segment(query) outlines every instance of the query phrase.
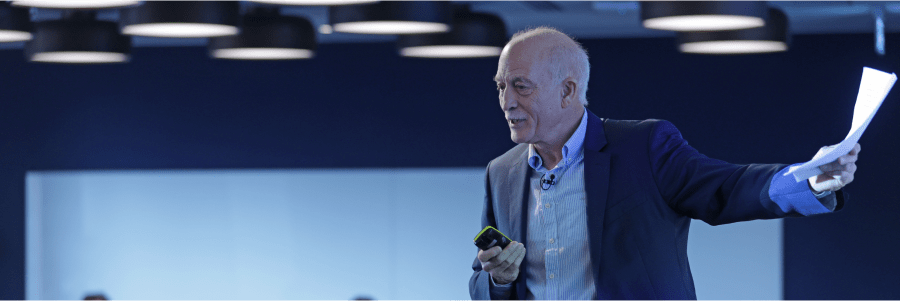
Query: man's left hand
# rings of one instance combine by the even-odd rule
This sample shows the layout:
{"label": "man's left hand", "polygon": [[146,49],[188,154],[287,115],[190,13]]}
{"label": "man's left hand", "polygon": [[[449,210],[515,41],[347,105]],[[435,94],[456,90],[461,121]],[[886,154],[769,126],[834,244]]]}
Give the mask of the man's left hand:
{"label": "man's left hand", "polygon": [[[839,158],[832,162],[819,167],[823,173],[817,176],[808,179],[809,184],[814,193],[818,193],[826,191],[836,191],[853,181],[855,172],[857,168],[856,163],[861,147],[858,142],[849,153]],[[835,146],[827,146],[820,149],[819,153],[824,153]]]}

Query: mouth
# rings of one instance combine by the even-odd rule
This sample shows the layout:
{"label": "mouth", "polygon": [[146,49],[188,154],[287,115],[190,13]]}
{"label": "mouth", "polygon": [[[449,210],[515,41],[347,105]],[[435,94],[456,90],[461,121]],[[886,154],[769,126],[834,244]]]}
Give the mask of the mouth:
{"label": "mouth", "polygon": [[507,120],[510,126],[513,127],[514,127],[518,124],[525,122],[527,120],[524,118],[508,118]]}

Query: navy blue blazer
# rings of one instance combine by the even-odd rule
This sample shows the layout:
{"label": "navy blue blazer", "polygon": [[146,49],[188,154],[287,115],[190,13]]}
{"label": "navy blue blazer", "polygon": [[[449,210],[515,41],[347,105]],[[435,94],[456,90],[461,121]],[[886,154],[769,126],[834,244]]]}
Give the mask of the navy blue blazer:
{"label": "navy blue blazer", "polygon": [[[749,220],[799,216],[797,212],[783,212],[770,198],[768,191],[773,175],[787,166],[780,164],[762,164],[736,165],[706,157],[688,145],[674,125],[662,120],[628,121],[604,120],[587,111],[589,115],[584,146],[584,177],[587,201],[586,206],[591,264],[598,299],[697,299],[687,256],[687,240],[691,219],[699,219],[711,225],[717,225]],[[486,193],[482,219],[482,228],[490,224],[516,241],[526,243],[528,188],[527,180],[532,172],[526,161],[528,144],[520,144],[489,163],[486,171],[485,184]],[[490,274],[481,270],[480,262],[476,258],[472,267],[474,271],[469,283],[471,299],[490,299]],[[521,271],[509,299],[524,299],[526,295],[525,273]],[[843,207],[845,196],[843,191],[838,191],[836,211]]]}

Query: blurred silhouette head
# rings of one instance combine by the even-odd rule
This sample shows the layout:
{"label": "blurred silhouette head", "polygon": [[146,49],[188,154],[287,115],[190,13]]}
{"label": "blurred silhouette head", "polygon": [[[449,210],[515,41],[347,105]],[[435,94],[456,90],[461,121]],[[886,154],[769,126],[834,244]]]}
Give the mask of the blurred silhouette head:
{"label": "blurred silhouette head", "polygon": [[89,294],[85,296],[83,300],[109,300],[104,294],[100,293],[95,293],[97,294]]}

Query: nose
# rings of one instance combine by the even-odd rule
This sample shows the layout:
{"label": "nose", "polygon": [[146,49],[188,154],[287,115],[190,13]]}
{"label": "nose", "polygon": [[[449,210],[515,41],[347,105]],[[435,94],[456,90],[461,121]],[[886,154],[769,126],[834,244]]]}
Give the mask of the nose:
{"label": "nose", "polygon": [[516,108],[518,104],[517,101],[514,96],[514,93],[507,93],[507,89],[505,89],[501,91],[499,96],[500,100],[500,104],[503,111],[508,111],[512,110]]}

